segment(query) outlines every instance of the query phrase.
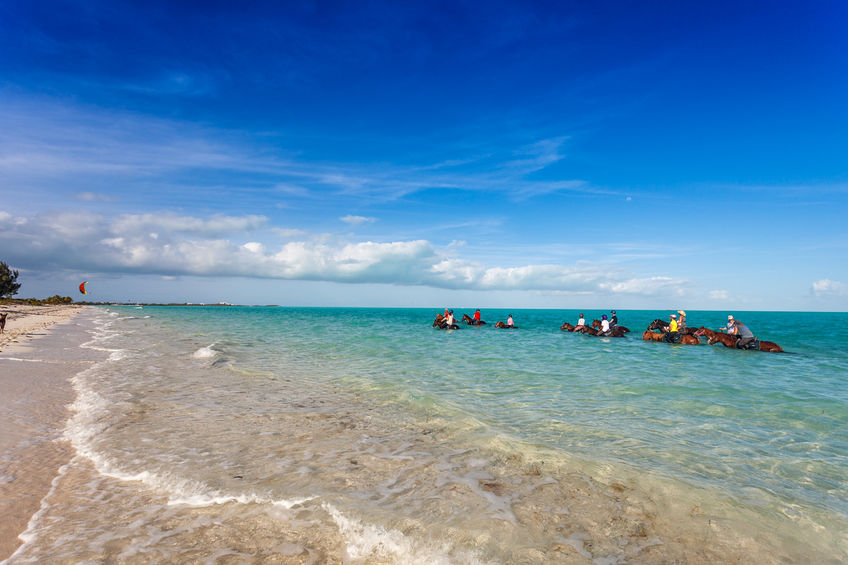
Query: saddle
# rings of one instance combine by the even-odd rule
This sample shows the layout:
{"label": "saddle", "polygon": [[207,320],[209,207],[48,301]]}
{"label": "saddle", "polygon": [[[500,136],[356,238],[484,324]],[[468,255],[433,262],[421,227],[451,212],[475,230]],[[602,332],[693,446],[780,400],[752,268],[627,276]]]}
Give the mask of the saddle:
{"label": "saddle", "polygon": [[736,348],[744,350],[760,350],[760,343],[759,339],[755,337],[753,340],[743,345],[737,341]]}
{"label": "saddle", "polygon": [[682,334],[679,332],[668,332],[663,335],[663,341],[667,343],[681,343],[682,339]]}

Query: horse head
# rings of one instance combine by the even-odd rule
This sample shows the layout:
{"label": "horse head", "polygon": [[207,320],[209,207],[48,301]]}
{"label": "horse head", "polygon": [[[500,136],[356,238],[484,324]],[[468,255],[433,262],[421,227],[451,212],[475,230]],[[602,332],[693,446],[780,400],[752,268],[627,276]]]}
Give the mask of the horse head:
{"label": "horse head", "polygon": [[562,326],[559,328],[563,331],[568,331],[572,332],[575,330],[575,326],[567,322],[564,322]]}
{"label": "horse head", "polygon": [[592,327],[597,329],[601,327],[601,323],[599,320],[595,319],[594,319],[591,324],[591,328]]}
{"label": "horse head", "polygon": [[669,324],[660,319],[656,319],[647,327],[648,331],[656,329],[665,330],[663,329],[668,328]]}
{"label": "horse head", "polygon": [[466,323],[472,323],[473,320],[472,319],[469,315],[465,314],[464,313],[460,321],[462,321]]}

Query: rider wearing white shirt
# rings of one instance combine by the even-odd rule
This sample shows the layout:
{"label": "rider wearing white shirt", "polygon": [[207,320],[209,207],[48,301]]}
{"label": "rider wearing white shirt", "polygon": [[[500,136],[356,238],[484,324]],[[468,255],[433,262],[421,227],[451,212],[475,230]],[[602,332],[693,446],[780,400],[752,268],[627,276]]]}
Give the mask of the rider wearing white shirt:
{"label": "rider wearing white shirt", "polygon": [[446,318],[447,326],[449,328],[454,325],[455,325],[455,320],[453,314],[453,310],[449,310],[448,314]]}

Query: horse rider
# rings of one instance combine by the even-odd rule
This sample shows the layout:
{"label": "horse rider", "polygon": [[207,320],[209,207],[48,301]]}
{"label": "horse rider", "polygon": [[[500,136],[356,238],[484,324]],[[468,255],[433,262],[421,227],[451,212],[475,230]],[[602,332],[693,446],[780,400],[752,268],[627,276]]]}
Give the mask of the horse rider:
{"label": "horse rider", "polygon": [[614,327],[618,325],[617,315],[615,310],[611,310],[610,326]]}
{"label": "horse rider", "polygon": [[724,331],[732,335],[733,329],[734,331],[735,322],[734,318],[732,315],[728,315],[728,321],[725,327],[723,328],[719,328],[718,331]]}
{"label": "horse rider", "polygon": [[670,343],[680,343],[681,337],[679,331],[679,325],[676,318],[677,318],[676,314],[670,314],[670,320],[667,331],[663,337],[663,341]]}
{"label": "horse rider", "polygon": [[601,324],[601,335],[609,335],[610,331],[610,323],[606,315],[602,315]]}
{"label": "horse rider", "polygon": [[732,327],[727,330],[727,334],[740,336],[736,344],[736,348],[742,349],[746,349],[748,345],[755,341],[756,338],[749,328],[741,322],[733,319],[729,315],[728,327],[733,322]]}
{"label": "horse rider", "polygon": [[475,324],[479,324],[479,323],[481,320],[481,314],[479,309],[476,309],[476,310],[473,316],[473,321],[474,319]]}
{"label": "horse rider", "polygon": [[447,326],[445,326],[449,329],[451,329],[454,325],[455,327],[455,322],[453,314],[453,310],[448,310],[448,311],[447,315],[445,319]]}
{"label": "horse rider", "polygon": [[685,332],[686,326],[686,312],[682,310],[678,310],[679,317],[678,320],[678,328],[680,332]]}
{"label": "horse rider", "polygon": [[579,317],[577,324],[577,327],[585,326],[585,323],[584,314],[580,312]]}
{"label": "horse rider", "polygon": [[514,323],[512,314],[509,314],[506,326],[512,328],[514,325]]}

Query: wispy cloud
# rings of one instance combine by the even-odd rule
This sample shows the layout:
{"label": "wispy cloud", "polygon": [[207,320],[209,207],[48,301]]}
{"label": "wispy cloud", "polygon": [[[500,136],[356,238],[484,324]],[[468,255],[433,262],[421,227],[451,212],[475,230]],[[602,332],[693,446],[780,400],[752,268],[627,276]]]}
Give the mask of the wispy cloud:
{"label": "wispy cloud", "polygon": [[[78,198],[93,200],[118,199],[123,192],[144,186],[145,192],[166,194],[184,188],[205,187],[210,173],[214,172],[216,185],[229,175],[238,182],[291,198],[309,198],[327,192],[360,199],[392,200],[429,189],[500,192],[518,200],[556,192],[611,193],[579,179],[536,180],[532,175],[561,160],[566,136],[539,140],[509,153],[508,146],[500,155],[488,153],[481,157],[478,148],[472,145],[450,162],[439,160],[414,167],[383,162],[337,163],[317,163],[302,159],[276,136],[257,137],[244,132],[129,112],[71,105],[44,98],[23,101],[6,95],[0,109],[0,172],[8,182],[21,188],[54,186],[67,192],[69,183],[77,183]],[[219,188],[207,197],[228,196],[225,188]]]}
{"label": "wispy cloud", "polygon": [[368,217],[353,215],[347,215],[339,218],[343,223],[344,222],[353,226],[370,223],[373,223],[377,221],[377,219],[373,217]]}
{"label": "wispy cloud", "polygon": [[111,202],[116,200],[113,196],[88,191],[90,192],[82,192],[74,196],[79,200],[89,202]]}

